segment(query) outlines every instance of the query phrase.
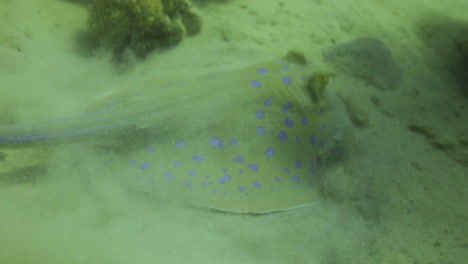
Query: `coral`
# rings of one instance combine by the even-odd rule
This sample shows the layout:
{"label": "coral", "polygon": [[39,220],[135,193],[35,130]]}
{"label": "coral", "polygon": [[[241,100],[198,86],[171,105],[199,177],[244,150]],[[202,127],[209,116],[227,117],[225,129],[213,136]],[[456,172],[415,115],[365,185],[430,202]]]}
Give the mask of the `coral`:
{"label": "coral", "polygon": [[197,33],[201,30],[201,25],[202,25],[200,16],[195,12],[193,10],[193,6],[189,1],[185,0],[162,0],[163,5],[164,7],[164,11],[172,20],[176,20],[180,18],[183,25],[185,29],[187,35],[193,35]]}
{"label": "coral", "polygon": [[145,57],[155,49],[168,47],[179,43],[185,35],[192,35],[198,33],[201,28],[201,18],[194,10],[191,4],[188,0],[115,0],[111,1],[103,0],[96,0],[89,6],[88,28],[85,34],[89,50],[95,50],[101,48],[110,49],[118,58],[128,49],[132,50],[135,55],[141,58]]}

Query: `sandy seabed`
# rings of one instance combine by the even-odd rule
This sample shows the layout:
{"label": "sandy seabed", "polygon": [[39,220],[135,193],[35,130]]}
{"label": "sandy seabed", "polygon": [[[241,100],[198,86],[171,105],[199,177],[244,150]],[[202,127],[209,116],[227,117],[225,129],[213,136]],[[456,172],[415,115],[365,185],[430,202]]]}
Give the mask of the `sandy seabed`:
{"label": "sandy seabed", "polygon": [[[129,196],[121,187],[97,179],[96,189],[87,190],[79,177],[66,177],[22,182],[0,179],[0,263],[350,263],[455,264],[468,262],[467,235],[468,151],[467,80],[468,2],[461,0],[440,1],[408,0],[383,1],[375,0],[299,0],[281,1],[259,0],[194,0],[204,20],[203,31],[167,51],[152,54],[145,61],[133,63],[129,69],[117,71],[106,54],[94,57],[85,57],[76,52],[75,34],[86,26],[86,8],[71,1],[45,0],[0,0],[0,121],[4,124],[57,118],[80,110],[84,102],[95,96],[97,90],[106,95],[117,82],[147,74],[186,69],[197,70],[218,65],[249,65],[253,62],[278,58],[291,48],[301,48],[314,68],[334,72],[333,67],[325,62],[323,53],[332,46],[364,37],[379,39],[390,49],[404,76],[396,89],[381,90],[359,78],[336,72],[328,86],[346,102],[353,125],[354,146],[342,169],[332,176],[323,191],[324,201],[315,207],[258,216],[221,213],[163,204],[151,204]],[[16,153],[23,162],[35,162],[27,151]],[[7,157],[0,155],[0,172],[5,174]]]}

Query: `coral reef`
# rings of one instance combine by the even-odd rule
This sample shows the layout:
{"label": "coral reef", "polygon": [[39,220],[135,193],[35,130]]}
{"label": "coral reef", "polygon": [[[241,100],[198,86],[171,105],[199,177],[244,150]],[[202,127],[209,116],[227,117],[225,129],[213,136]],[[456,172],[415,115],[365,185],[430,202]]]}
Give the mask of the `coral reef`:
{"label": "coral reef", "polygon": [[84,34],[86,42],[86,46],[91,52],[100,48],[110,49],[118,59],[128,49],[132,51],[137,57],[144,58],[155,49],[168,47],[179,43],[185,35],[193,35],[200,31],[202,22],[201,17],[197,14],[189,0],[115,0],[111,1],[103,0],[96,0],[89,7],[88,28]]}

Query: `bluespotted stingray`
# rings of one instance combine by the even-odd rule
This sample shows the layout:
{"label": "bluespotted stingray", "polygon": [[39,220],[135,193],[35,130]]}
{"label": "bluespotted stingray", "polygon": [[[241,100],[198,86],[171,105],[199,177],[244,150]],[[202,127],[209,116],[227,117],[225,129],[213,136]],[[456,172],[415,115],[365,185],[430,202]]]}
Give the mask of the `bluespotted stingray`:
{"label": "bluespotted stingray", "polygon": [[[348,122],[342,104],[331,93],[310,86],[312,72],[306,66],[278,61],[273,61],[238,70],[227,70],[187,79],[173,78],[172,82],[157,77],[136,82],[130,87],[118,91],[113,95],[90,105],[86,114],[44,122],[0,126],[0,146],[13,144],[67,142],[86,139],[69,150],[86,146],[80,150],[87,157],[82,160],[83,167],[88,165],[94,177],[109,177],[123,182],[133,189],[153,194],[158,200],[181,203],[230,212],[249,213],[268,213],[312,205],[320,201],[317,186],[326,178],[327,170],[342,159],[345,143],[343,139]],[[70,163],[80,162],[74,158]]]}

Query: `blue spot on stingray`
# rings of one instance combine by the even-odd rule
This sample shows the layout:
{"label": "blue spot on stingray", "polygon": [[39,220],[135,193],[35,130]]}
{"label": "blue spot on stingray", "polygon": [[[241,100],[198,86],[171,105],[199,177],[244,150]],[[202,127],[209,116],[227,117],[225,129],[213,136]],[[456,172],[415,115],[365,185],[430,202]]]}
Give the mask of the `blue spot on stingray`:
{"label": "blue spot on stingray", "polygon": [[212,147],[217,148],[224,149],[224,147],[222,143],[222,140],[218,138],[212,138],[211,140],[210,138],[209,145]]}
{"label": "blue spot on stingray", "polygon": [[288,136],[286,132],[282,131],[279,133],[279,139],[282,141],[286,141],[288,138]]}
{"label": "blue spot on stingray", "polygon": [[177,168],[182,167],[182,162],[177,161],[174,163],[174,167],[175,167]]}
{"label": "blue spot on stingray", "polygon": [[244,192],[245,188],[243,186],[239,186],[238,189],[240,192]]}
{"label": "blue spot on stingray", "polygon": [[256,117],[259,119],[264,119],[265,117],[265,112],[261,110],[257,110],[256,113]]}
{"label": "blue spot on stingray", "polygon": [[286,173],[289,174],[291,174],[291,171],[289,169],[282,167],[281,166],[281,170]]}
{"label": "blue spot on stingray", "polygon": [[188,181],[185,181],[184,184],[185,187],[188,187],[192,184]]}
{"label": "blue spot on stingray", "polygon": [[137,161],[134,159],[133,159],[128,162],[131,164],[136,164]]}
{"label": "blue spot on stingray", "polygon": [[258,127],[256,130],[256,133],[259,135],[265,135],[266,133],[266,129],[262,127]]}
{"label": "blue spot on stingray", "polygon": [[244,174],[244,170],[240,169],[239,170],[239,174]]}
{"label": "blue spot on stingray", "polygon": [[204,157],[200,155],[196,155],[192,157],[192,160],[196,162],[202,162],[204,161]]}
{"label": "blue spot on stingray", "polygon": [[151,165],[149,162],[145,162],[141,164],[137,170],[139,171],[143,170],[148,169],[152,166]]}
{"label": "blue spot on stingray", "polygon": [[311,144],[315,144],[317,140],[316,136],[314,135],[310,137],[309,141]]}
{"label": "blue spot on stingray", "polygon": [[206,175],[205,174],[204,178],[209,179],[210,179],[210,176]]}
{"label": "blue spot on stingray", "polygon": [[217,180],[220,184],[224,184],[225,182],[226,181],[222,178],[218,178]]}
{"label": "blue spot on stingray", "polygon": [[282,106],[282,111],[285,113],[287,113],[289,109],[293,107],[293,104],[291,103],[287,103],[286,105]]}
{"label": "blue spot on stingray", "polygon": [[323,130],[327,129],[327,124],[322,124],[322,129],[325,129]]}
{"label": "blue spot on stingray", "polygon": [[179,148],[185,148],[187,144],[187,143],[188,142],[184,141],[180,140],[182,141],[177,141],[175,144],[176,147]]}
{"label": "blue spot on stingray", "polygon": [[251,84],[252,86],[258,88],[262,87],[262,83],[259,81],[252,81]]}
{"label": "blue spot on stingray", "polygon": [[147,150],[149,152],[155,152],[155,148],[151,147],[148,147]]}
{"label": "blue spot on stingray", "polygon": [[231,138],[230,141],[230,145],[233,147],[237,146],[238,142],[237,139],[233,138]]}
{"label": "blue spot on stingray", "polygon": [[269,99],[265,99],[264,102],[265,106],[271,106],[272,105],[272,101]]}
{"label": "blue spot on stingray", "polygon": [[224,168],[223,168],[220,170],[224,173],[226,173],[228,171]]}
{"label": "blue spot on stingray", "polygon": [[288,66],[284,65],[281,67],[283,70],[288,70],[289,69]]}
{"label": "blue spot on stingray", "polygon": [[231,181],[232,179],[232,177],[230,175],[226,174],[222,176],[224,177],[223,178],[227,181]]}
{"label": "blue spot on stingray", "polygon": [[280,183],[282,182],[282,179],[278,177],[275,177],[275,180]]}
{"label": "blue spot on stingray", "polygon": [[306,117],[302,117],[301,122],[303,125],[307,125],[308,123],[308,118]]}
{"label": "blue spot on stingray", "polygon": [[212,191],[213,193],[217,193],[218,192],[217,189],[213,188]]}
{"label": "blue spot on stingray", "polygon": [[300,169],[301,167],[302,169],[302,165],[301,161],[297,160],[295,162],[296,167]]}
{"label": "blue spot on stingray", "polygon": [[261,74],[266,74],[268,72],[267,69],[263,68],[259,68],[258,67],[257,72]]}
{"label": "blue spot on stingray", "polygon": [[294,123],[291,119],[287,118],[286,117],[285,124],[288,128],[292,128],[294,125]]}
{"label": "blue spot on stingray", "polygon": [[267,152],[265,153],[268,158],[272,157],[275,155],[275,151],[274,148],[269,148],[265,151]]}
{"label": "blue spot on stingray", "polygon": [[194,171],[189,171],[188,174],[191,178],[192,177],[196,176],[196,172]]}
{"label": "blue spot on stingray", "polygon": [[299,177],[296,175],[293,176],[293,181],[297,183],[301,182],[300,181]]}
{"label": "blue spot on stingray", "polygon": [[261,184],[257,182],[253,182],[253,186],[257,188],[261,188]]}
{"label": "blue spot on stingray", "polygon": [[205,77],[208,79],[217,78],[217,76],[213,74],[210,74]]}
{"label": "blue spot on stingray", "polygon": [[251,170],[254,171],[258,171],[258,165],[256,164],[250,164],[248,165]]}
{"label": "blue spot on stingray", "polygon": [[236,158],[232,159],[234,162],[243,163],[244,157],[242,155],[238,155]]}
{"label": "blue spot on stingray", "polygon": [[289,77],[284,77],[282,81],[283,81],[283,84],[288,86],[292,83],[292,79]]}

